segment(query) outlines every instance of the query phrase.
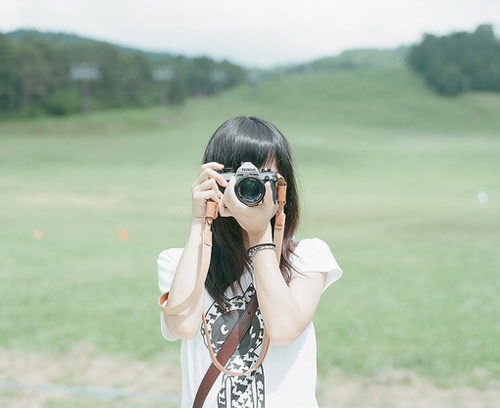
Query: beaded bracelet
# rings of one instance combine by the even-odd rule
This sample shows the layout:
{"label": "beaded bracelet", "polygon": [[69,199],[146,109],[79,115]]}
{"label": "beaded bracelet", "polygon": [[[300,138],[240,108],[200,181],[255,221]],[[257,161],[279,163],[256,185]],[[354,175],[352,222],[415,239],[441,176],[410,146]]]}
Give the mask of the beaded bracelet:
{"label": "beaded bracelet", "polygon": [[256,252],[266,249],[276,249],[276,245],[273,243],[263,243],[261,244],[255,245],[248,249],[248,254],[250,258],[252,258]]}

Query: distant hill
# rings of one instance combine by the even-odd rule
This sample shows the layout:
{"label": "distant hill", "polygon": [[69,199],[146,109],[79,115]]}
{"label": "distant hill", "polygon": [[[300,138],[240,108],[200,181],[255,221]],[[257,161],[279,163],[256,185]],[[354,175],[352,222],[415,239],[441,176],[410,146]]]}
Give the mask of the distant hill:
{"label": "distant hill", "polygon": [[57,42],[65,44],[73,44],[83,42],[101,43],[106,41],[101,41],[83,37],[74,34],[62,32],[58,32],[42,31],[26,29],[20,29],[4,34],[9,38],[15,40],[21,40],[31,36],[37,36],[56,41]]}
{"label": "distant hill", "polygon": [[308,64],[303,64],[304,67],[309,67],[313,70],[319,70],[323,69],[330,70],[364,68],[395,68],[403,66],[405,62],[405,58],[409,50],[409,46],[403,46],[393,49],[358,49],[346,50],[337,56],[331,57],[327,57],[315,60]]}
{"label": "distant hill", "polygon": [[402,67],[405,63],[405,60],[410,48],[409,46],[401,46],[393,49],[373,49],[369,48],[363,49],[355,49],[347,50],[336,56],[330,56],[324,57],[308,62],[301,63],[276,67],[268,71],[269,74],[281,74],[303,72],[338,71],[345,71],[374,68],[378,69],[383,68],[390,69]]}
{"label": "distant hill", "polygon": [[[27,37],[37,37],[46,39],[63,45],[102,44],[106,44],[111,45],[122,51],[135,52],[140,51],[137,49],[119,45],[105,41],[84,37],[71,33],[59,32],[41,31],[25,29],[20,29],[5,34],[7,38],[15,41],[24,39]],[[148,56],[153,61],[173,59],[174,54],[166,52],[159,52],[145,51],[139,50]]]}

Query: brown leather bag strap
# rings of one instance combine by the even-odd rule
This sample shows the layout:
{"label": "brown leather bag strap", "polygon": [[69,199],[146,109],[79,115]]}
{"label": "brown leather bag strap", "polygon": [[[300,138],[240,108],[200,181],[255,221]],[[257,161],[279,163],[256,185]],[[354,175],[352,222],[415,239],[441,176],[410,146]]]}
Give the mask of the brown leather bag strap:
{"label": "brown leather bag strap", "polygon": [[[233,327],[230,333],[217,355],[216,360],[223,366],[225,366],[251,325],[258,307],[257,296],[255,292],[252,298],[246,308],[240,316],[238,320]],[[209,392],[220,372],[213,362],[212,362],[200,384],[193,404],[193,408],[201,408]],[[210,342],[207,346],[211,348]],[[205,325],[205,333],[207,329]],[[206,341],[210,341],[209,337]]]}

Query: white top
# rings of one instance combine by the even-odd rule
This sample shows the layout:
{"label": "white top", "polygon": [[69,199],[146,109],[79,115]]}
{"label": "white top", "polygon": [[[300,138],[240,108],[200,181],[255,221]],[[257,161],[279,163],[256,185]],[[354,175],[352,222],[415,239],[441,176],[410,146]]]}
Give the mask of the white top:
{"label": "white top", "polygon": [[[289,344],[281,346],[270,344],[267,354],[261,366],[254,372],[246,376],[231,376],[220,373],[205,401],[204,408],[227,407],[254,408],[258,407],[277,408],[288,407],[313,408],[318,406],[315,395],[317,370],[316,361],[316,340],[314,326],[312,321],[297,339]],[[224,314],[205,289],[205,298],[204,311],[207,321],[214,350],[217,354],[228,333],[227,327],[232,327],[254,292],[254,288],[251,274],[246,270],[241,279],[244,294],[237,288],[234,293],[229,287],[226,293],[231,305],[228,312]],[[182,371],[182,408],[191,408],[199,385],[211,363],[201,323],[200,331],[193,339],[182,340],[180,355]],[[300,240],[290,261],[300,273],[326,272],[327,276],[323,290],[341,277],[342,271],[326,243],[318,238]],[[258,308],[251,327],[226,365],[229,370],[240,372],[249,369],[258,358],[262,341],[263,320]],[[162,251],[158,258],[158,280],[161,293],[168,292],[183,248],[171,248]],[[161,333],[166,340],[176,340],[166,326],[161,315]]]}

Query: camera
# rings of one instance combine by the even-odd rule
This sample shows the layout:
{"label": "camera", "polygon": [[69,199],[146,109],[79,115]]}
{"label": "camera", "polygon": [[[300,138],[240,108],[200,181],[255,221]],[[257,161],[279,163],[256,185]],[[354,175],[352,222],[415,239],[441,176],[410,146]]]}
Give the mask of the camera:
{"label": "camera", "polygon": [[[276,203],[276,189],[277,175],[270,168],[265,168],[261,171],[250,162],[245,162],[235,171],[231,168],[225,168],[219,171],[228,183],[233,175],[234,175],[236,179],[234,190],[237,197],[241,202],[250,207],[259,205],[263,201],[265,194],[265,183],[270,180],[273,202]],[[219,189],[224,193],[225,188],[220,186]]]}

